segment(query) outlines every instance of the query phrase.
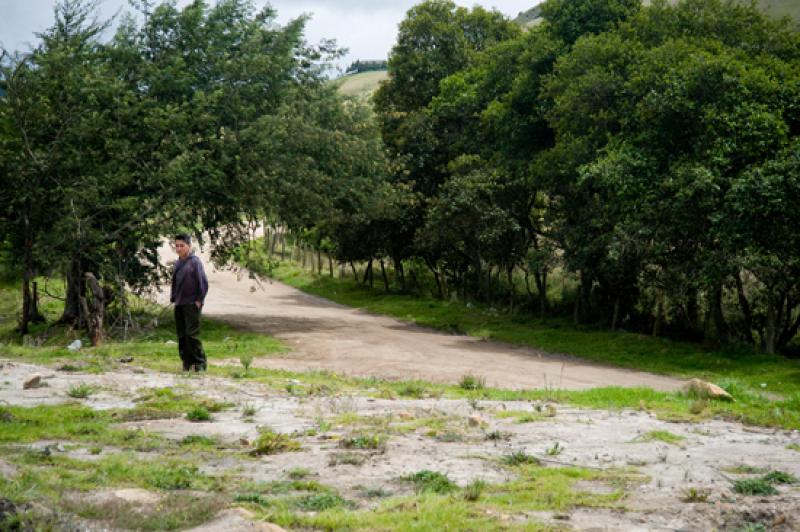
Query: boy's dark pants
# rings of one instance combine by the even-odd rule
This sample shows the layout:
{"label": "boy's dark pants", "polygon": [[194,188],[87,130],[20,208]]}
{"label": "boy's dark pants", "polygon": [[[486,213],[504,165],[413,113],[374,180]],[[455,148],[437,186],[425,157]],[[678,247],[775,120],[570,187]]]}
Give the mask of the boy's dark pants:
{"label": "boy's dark pants", "polygon": [[196,369],[197,370],[206,370],[206,357],[199,337],[200,327],[201,309],[196,304],[192,303],[193,304],[175,305],[175,318],[178,340],[180,357],[182,361],[184,370]]}

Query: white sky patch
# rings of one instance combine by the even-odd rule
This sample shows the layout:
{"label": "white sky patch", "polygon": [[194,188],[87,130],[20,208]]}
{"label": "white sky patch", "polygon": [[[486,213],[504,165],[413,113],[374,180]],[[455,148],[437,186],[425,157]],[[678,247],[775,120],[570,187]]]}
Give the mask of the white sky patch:
{"label": "white sky patch", "polygon": [[[396,39],[398,25],[405,17],[406,11],[419,2],[414,0],[293,0],[276,0],[270,3],[278,10],[278,21],[283,23],[304,13],[313,15],[306,28],[306,38],[311,43],[316,43],[323,39],[335,39],[340,47],[346,48],[350,51],[339,63],[339,67],[345,67],[357,59],[386,59]],[[43,31],[52,24],[54,0],[0,0],[0,45],[10,50],[26,51],[38,41],[34,34]],[[512,18],[537,4],[541,0],[495,0],[484,2],[476,2],[472,0],[456,0],[456,4],[468,7],[478,4],[488,8],[494,7]],[[107,19],[119,12],[132,11],[127,0],[101,0],[100,5],[100,20]],[[258,9],[268,2],[257,0],[253,3]],[[178,0],[177,5],[182,6],[189,4],[189,0]]]}

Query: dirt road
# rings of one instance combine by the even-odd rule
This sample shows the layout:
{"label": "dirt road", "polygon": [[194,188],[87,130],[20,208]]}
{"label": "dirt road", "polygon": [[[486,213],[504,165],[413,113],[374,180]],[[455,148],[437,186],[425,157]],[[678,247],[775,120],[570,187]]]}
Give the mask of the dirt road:
{"label": "dirt road", "polygon": [[[270,334],[286,342],[292,349],[290,353],[257,360],[256,366],[294,370],[327,369],[341,374],[399,379],[422,379],[436,382],[455,383],[467,372],[485,377],[487,385],[514,389],[547,387],[576,390],[602,386],[649,387],[659,390],[675,390],[683,384],[680,380],[652,374],[598,365],[573,358],[466,336],[452,335],[353,309],[310,295],[278,282],[257,282],[230,271],[217,271],[204,256],[210,287],[204,315],[245,329]],[[166,248],[161,256],[172,258]]]}

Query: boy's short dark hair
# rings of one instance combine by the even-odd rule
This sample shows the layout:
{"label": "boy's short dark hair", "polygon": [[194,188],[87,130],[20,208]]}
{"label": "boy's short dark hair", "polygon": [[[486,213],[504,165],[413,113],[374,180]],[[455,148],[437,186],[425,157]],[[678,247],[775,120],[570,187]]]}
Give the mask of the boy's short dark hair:
{"label": "boy's short dark hair", "polygon": [[191,246],[192,244],[190,235],[186,234],[177,234],[174,239],[175,240],[179,240],[184,242],[188,245]]}

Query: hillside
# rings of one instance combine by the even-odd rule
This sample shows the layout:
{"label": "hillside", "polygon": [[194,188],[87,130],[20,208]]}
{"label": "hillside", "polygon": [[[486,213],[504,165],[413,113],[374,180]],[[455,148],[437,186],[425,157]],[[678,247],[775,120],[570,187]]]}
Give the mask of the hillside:
{"label": "hillside", "polygon": [[[789,17],[800,23],[800,1],[796,0],[757,0],[758,6],[766,13],[777,18],[785,17]],[[514,21],[526,28],[531,27],[541,22],[541,4],[518,14]],[[744,4],[749,3],[749,0],[737,0]],[[649,3],[648,0],[644,0],[645,4]]]}
{"label": "hillside", "polygon": [[335,83],[339,84],[339,92],[345,96],[370,95],[378,88],[380,82],[388,78],[388,71],[373,71],[371,72],[366,72],[344,76],[334,81]]}

